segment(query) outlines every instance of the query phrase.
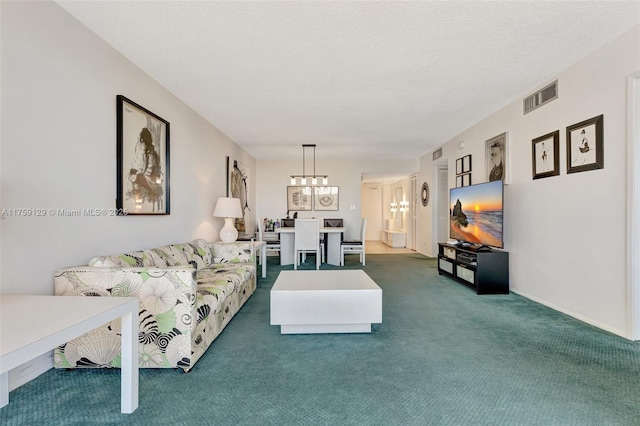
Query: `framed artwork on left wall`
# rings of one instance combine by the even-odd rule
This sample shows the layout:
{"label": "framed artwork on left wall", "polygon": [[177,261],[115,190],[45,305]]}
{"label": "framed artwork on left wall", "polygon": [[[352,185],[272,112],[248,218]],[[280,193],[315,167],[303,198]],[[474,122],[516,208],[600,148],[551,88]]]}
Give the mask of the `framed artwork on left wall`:
{"label": "framed artwork on left wall", "polygon": [[249,211],[251,210],[249,206],[249,168],[230,156],[227,156],[227,197],[239,198],[242,208],[243,218],[235,218],[234,225],[239,233],[246,233],[246,221]]}
{"label": "framed artwork on left wall", "polygon": [[119,215],[170,215],[169,155],[170,135],[170,123],[143,107],[122,95],[117,95],[117,183],[116,206]]}

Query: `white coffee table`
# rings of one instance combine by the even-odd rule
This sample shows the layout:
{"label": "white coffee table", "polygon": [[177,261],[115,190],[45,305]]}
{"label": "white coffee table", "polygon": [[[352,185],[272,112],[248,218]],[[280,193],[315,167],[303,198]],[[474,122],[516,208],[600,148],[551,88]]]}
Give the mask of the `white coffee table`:
{"label": "white coffee table", "polygon": [[363,270],[298,270],[296,271],[281,271],[270,292],[271,325],[281,325],[281,334],[340,333],[356,333],[371,332],[371,323],[382,323],[382,290]]}
{"label": "white coffee table", "polygon": [[0,300],[0,385],[0,408],[9,403],[8,375],[10,370],[47,352],[62,344],[115,319],[121,318],[121,355],[122,359],[121,372],[121,413],[132,413],[138,406],[138,386],[139,382],[138,369],[138,299],[130,297],[39,296],[35,295],[1,295]]}

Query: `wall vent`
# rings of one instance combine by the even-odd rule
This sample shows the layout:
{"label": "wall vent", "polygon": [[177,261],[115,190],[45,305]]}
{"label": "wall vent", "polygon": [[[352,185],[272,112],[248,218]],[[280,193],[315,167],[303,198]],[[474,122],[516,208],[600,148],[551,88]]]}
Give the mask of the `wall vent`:
{"label": "wall vent", "polygon": [[442,157],[442,148],[439,148],[439,149],[433,152],[432,159],[434,161]]}
{"label": "wall vent", "polygon": [[556,80],[542,89],[535,93],[525,98],[523,102],[523,113],[526,114],[542,106],[558,97],[558,81]]}

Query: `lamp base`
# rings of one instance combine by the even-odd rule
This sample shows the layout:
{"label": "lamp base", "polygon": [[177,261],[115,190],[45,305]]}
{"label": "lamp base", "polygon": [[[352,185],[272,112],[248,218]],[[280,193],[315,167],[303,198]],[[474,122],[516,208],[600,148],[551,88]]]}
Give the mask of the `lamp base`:
{"label": "lamp base", "polygon": [[228,216],[225,220],[225,224],[221,230],[219,235],[221,240],[225,243],[230,243],[236,241],[238,236],[238,232],[234,225],[234,219]]}

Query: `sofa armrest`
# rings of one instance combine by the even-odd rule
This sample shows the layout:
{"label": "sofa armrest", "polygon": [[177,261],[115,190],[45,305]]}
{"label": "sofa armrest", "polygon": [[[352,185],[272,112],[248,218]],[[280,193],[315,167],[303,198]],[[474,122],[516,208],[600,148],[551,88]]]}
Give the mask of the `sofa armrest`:
{"label": "sofa armrest", "polygon": [[111,268],[83,266],[57,269],[54,276],[55,295],[78,296],[138,297],[140,301],[140,312],[146,311],[158,319],[159,328],[169,330],[175,327],[182,332],[186,332],[195,328],[197,288],[195,276],[196,270],[191,266],[180,266],[163,268],[129,267],[119,267]]}

